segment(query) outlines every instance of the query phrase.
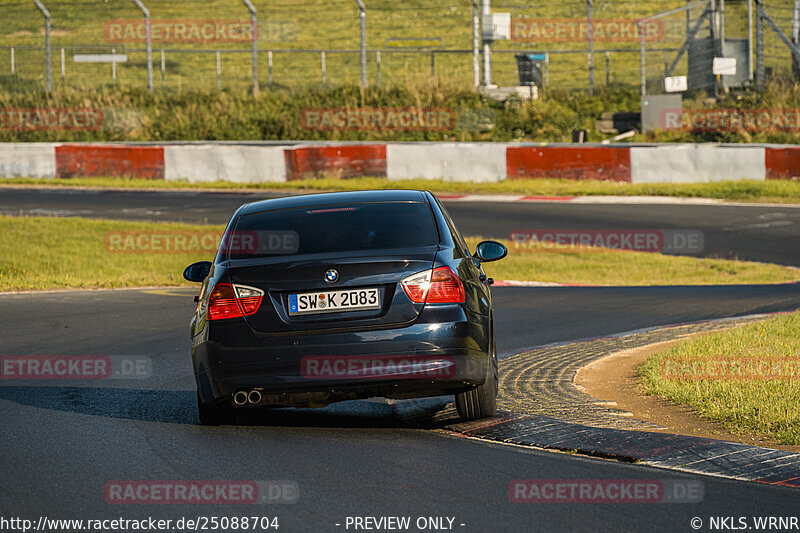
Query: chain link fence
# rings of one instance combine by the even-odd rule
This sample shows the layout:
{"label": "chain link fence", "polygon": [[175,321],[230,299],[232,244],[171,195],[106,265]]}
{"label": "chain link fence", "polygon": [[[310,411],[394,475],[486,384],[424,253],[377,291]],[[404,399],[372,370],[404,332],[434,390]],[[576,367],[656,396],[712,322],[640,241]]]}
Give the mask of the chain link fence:
{"label": "chain link fence", "polygon": [[[314,3],[291,0],[252,0],[257,27],[253,28],[249,7],[240,0],[142,0],[149,12],[153,88],[212,90],[249,87],[255,76],[260,86],[307,87],[317,85],[359,85],[364,77],[368,85],[449,85],[466,88],[490,82],[499,86],[538,85],[541,90],[561,89],[593,91],[604,86],[641,87],[646,94],[666,92],[665,77],[687,76],[689,89],[717,90],[755,85],[757,75],[756,62],[761,53],[764,80],[798,80],[797,60],[794,67],[790,47],[768,23],[759,42],[755,34],[763,11],[791,40],[793,17],[797,11],[794,0],[770,0],[759,9],[755,0],[652,0],[644,3],[625,0],[567,0],[553,4],[518,0],[412,1],[408,2],[336,0]],[[5,0],[0,6],[4,23],[0,33],[0,79],[7,86],[47,86],[47,41],[49,37],[51,86],[86,88],[115,84],[124,87],[148,87],[147,26],[143,11],[133,0],[42,0],[39,7],[29,0]],[[718,80],[710,70],[714,57],[739,57],[738,77],[723,76]],[[508,34],[489,43],[482,38],[488,12],[495,14]],[[361,40],[362,5],[366,39]],[[49,13],[50,31],[45,30],[45,12]],[[523,65],[529,74],[519,75]]]}

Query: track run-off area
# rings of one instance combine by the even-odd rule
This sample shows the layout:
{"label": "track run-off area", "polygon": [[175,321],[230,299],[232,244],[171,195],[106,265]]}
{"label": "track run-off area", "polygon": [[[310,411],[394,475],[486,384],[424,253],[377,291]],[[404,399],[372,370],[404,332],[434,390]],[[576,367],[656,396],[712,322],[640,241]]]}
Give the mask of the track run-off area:
{"label": "track run-off area", "polygon": [[[317,410],[283,410],[246,419],[242,426],[203,427],[197,421],[188,332],[195,288],[33,292],[0,295],[1,355],[99,355],[148,357],[153,366],[149,378],[136,380],[24,381],[0,380],[0,465],[0,516],[38,520],[39,516],[68,519],[242,517],[278,517],[281,531],[355,531],[347,517],[398,516],[444,518],[426,531],[690,531],[692,520],[700,517],[704,530],[711,517],[787,516],[797,512],[798,489],[686,473],[636,464],[464,437],[424,414],[444,406],[446,399],[400,402],[372,401],[345,402]],[[494,287],[497,350],[504,359],[530,348],[674,324],[800,309],[800,284],[734,286],[570,287]],[[690,229],[704,232],[704,255],[800,266],[800,209],[791,206],[655,204],[524,202],[444,202],[464,235],[507,238],[511,232],[529,229]],[[225,192],[125,191],[1,188],[0,213],[223,224],[240,204],[277,194]],[[702,483],[703,497],[691,503],[632,504],[608,503],[517,504],[508,496],[511,482],[527,479],[679,480]],[[293,503],[237,505],[213,504],[116,504],[107,502],[106,484],[117,480],[248,480],[289,482],[300,491]]]}

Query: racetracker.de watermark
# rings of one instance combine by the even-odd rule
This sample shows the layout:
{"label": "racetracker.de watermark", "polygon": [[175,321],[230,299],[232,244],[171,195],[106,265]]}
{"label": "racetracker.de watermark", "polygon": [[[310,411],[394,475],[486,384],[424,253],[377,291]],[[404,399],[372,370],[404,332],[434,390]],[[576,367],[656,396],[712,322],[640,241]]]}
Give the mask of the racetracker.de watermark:
{"label": "racetracker.de watermark", "polygon": [[712,380],[723,381],[746,380],[760,381],[775,380],[795,380],[800,379],[800,359],[793,357],[764,357],[691,359],[666,357],[659,362],[659,368],[660,376],[664,379],[686,381]]}
{"label": "racetracker.de watermark", "polygon": [[511,231],[510,238],[516,248],[556,250],[561,249],[579,249],[586,251],[607,249],[662,253],[667,254],[694,254],[702,252],[704,245],[704,236],[702,231],[696,230],[621,229],[529,229]]}
{"label": "racetracker.de watermark", "polygon": [[709,132],[714,131],[769,131],[800,132],[800,109],[783,108],[731,109],[719,108],[721,109],[670,109],[662,110],[660,117],[660,127],[665,130],[677,130]]}
{"label": "racetracker.de watermark", "polygon": [[[253,29],[250,21],[244,20],[159,20],[155,19],[150,21],[150,28],[151,42],[158,43],[211,43],[251,42],[253,38]],[[104,29],[104,36],[106,41],[112,43],[135,43],[146,42],[147,32],[145,21],[141,19],[118,19],[106,21]]]}
{"label": "racetracker.de watermark", "polygon": [[152,360],[146,356],[80,356],[46,355],[12,356],[0,356],[0,377],[5,380],[20,379],[71,380],[94,379],[148,379],[152,374]]}
{"label": "racetracker.de watermark", "polygon": [[121,480],[105,482],[103,493],[104,499],[108,504],[293,504],[299,500],[299,484],[295,481],[286,480],[232,481],[210,480],[140,480],[136,481]]}
{"label": "racetracker.de watermark", "polygon": [[11,131],[40,131],[44,130],[63,131],[93,131],[102,129],[104,125],[104,113],[101,109],[93,108],[77,108],[28,107],[26,108],[6,108],[0,109],[0,130]]}
{"label": "racetracker.de watermark", "polygon": [[351,131],[368,131],[379,130],[402,131],[434,131],[439,130],[448,131],[457,129],[458,115],[454,110],[441,108],[308,108],[300,111],[300,122],[303,129],[318,131],[346,130]]}
{"label": "racetracker.de watermark", "polygon": [[307,379],[327,380],[348,379],[407,379],[452,378],[456,373],[456,363],[455,358],[448,356],[412,356],[390,355],[371,355],[366,356],[312,356],[304,357],[301,361],[301,375]]}
{"label": "racetracker.de watermark", "polygon": [[513,480],[508,486],[509,499],[516,503],[690,503],[702,502],[704,495],[704,482],[697,480],[651,479],[531,479],[529,480]]}
{"label": "racetracker.de watermark", "polygon": [[[521,42],[587,42],[589,34],[589,27],[588,20],[584,18],[564,18],[560,19],[520,17],[512,19],[511,26],[511,40]],[[634,19],[594,19],[592,25],[593,38],[595,42],[640,42],[639,26]],[[641,27],[645,42],[658,42],[664,37],[664,26],[661,20],[653,20],[642,23]]]}
{"label": "racetracker.de watermark", "polygon": [[170,254],[168,253],[214,253],[217,249],[232,255],[267,255],[274,254],[289,255],[297,253],[299,249],[299,235],[293,231],[236,231],[225,235],[214,231],[113,231],[105,233],[104,242],[107,253]]}

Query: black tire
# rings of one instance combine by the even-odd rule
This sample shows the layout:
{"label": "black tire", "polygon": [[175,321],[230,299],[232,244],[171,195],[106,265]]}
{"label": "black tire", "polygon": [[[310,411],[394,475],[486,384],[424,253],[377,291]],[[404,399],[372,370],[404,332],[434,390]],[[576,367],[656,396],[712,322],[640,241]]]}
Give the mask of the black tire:
{"label": "black tire", "polygon": [[495,416],[497,409],[497,404],[496,400],[498,391],[498,367],[496,355],[494,337],[492,340],[492,351],[490,355],[491,359],[489,375],[485,383],[475,388],[468,391],[456,394],[455,399],[456,408],[459,415],[465,421],[473,420]]}
{"label": "black tire", "polygon": [[206,425],[214,426],[232,423],[235,419],[235,414],[230,406],[225,404],[205,404],[201,402],[198,395],[197,405],[199,417],[201,424]]}

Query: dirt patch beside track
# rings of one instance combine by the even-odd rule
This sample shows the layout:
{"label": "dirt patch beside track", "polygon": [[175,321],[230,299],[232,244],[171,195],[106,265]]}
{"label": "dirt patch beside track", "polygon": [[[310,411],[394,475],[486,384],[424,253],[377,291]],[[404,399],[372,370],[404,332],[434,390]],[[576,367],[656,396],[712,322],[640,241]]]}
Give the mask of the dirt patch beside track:
{"label": "dirt patch beside track", "polygon": [[630,416],[657,426],[647,430],[717,439],[796,452],[800,452],[800,446],[784,445],[772,440],[760,437],[733,433],[715,421],[699,418],[689,406],[675,404],[667,400],[644,394],[638,383],[638,367],[650,356],[694,335],[688,335],[680,338],[616,352],[590,363],[579,370],[575,376],[574,383],[578,389],[611,407],[630,413]]}

